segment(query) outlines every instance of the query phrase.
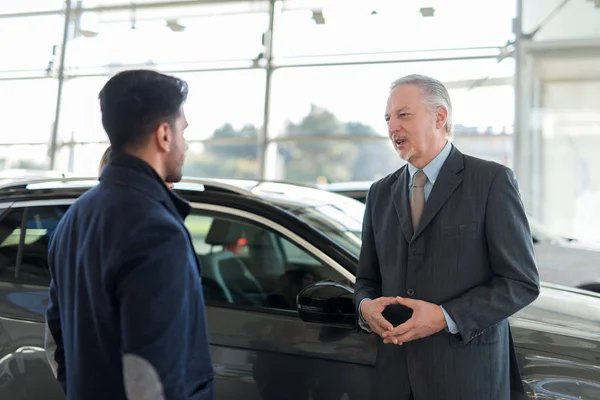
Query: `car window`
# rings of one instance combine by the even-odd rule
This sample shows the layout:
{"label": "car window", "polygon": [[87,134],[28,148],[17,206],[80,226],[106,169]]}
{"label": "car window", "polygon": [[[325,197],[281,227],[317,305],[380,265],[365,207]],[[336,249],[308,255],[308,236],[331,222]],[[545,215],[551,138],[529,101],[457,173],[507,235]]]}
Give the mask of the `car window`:
{"label": "car window", "polygon": [[[48,245],[50,237],[69,206],[59,205],[26,208],[19,208],[10,210],[0,223],[0,279],[47,285],[49,281],[47,258]],[[19,258],[18,245],[22,245],[22,252]]]}
{"label": "car window", "polygon": [[317,281],[328,279],[349,283],[341,274],[283,235],[259,223],[238,217],[197,210],[185,219],[202,266],[203,289],[207,301],[269,309],[289,310],[296,313],[296,294],[306,286]]}

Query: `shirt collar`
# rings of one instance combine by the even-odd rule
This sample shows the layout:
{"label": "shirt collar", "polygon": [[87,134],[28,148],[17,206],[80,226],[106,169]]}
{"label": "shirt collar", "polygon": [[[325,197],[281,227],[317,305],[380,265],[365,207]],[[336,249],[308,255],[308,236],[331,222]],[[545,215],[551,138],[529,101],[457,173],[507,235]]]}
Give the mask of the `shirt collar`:
{"label": "shirt collar", "polygon": [[[423,168],[423,171],[426,175],[429,181],[433,185],[444,163],[448,157],[452,148],[452,144],[448,140],[445,146],[435,158],[428,164]],[[408,169],[411,177],[409,185],[412,186],[414,175],[419,169],[412,165],[408,163]]]}

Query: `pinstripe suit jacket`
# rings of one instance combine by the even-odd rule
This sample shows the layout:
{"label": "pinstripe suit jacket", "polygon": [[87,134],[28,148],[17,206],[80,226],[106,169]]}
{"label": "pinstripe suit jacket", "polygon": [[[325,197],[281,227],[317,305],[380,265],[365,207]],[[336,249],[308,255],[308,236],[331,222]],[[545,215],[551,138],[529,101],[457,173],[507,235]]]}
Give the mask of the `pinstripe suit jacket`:
{"label": "pinstripe suit jacket", "polygon": [[[411,390],[416,400],[509,400],[511,388],[511,374],[518,373],[518,365],[511,366],[508,317],[533,301],[539,295],[539,281],[530,230],[512,170],[499,164],[464,155],[453,147],[438,176],[415,232],[412,227],[408,191],[409,174],[406,166],[373,184],[367,197],[362,246],[355,289],[355,299],[357,306],[362,299],[384,296],[402,296],[442,305],[458,326],[460,333],[453,335],[444,330],[426,338],[407,343],[402,346],[379,343],[377,356],[375,399],[409,400]],[[384,316],[395,326],[410,318],[412,310],[400,305],[387,307]]]}

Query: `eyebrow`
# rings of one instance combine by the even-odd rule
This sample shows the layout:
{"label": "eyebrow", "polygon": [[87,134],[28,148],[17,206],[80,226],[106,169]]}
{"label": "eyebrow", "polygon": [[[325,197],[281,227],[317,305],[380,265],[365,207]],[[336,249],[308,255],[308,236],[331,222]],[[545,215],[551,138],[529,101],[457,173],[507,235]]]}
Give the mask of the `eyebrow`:
{"label": "eyebrow", "polygon": [[[405,106],[398,108],[391,112],[397,113],[406,112],[406,111],[410,111],[410,108],[408,106]],[[391,113],[387,113],[386,111],[385,116],[386,117],[390,116]]]}

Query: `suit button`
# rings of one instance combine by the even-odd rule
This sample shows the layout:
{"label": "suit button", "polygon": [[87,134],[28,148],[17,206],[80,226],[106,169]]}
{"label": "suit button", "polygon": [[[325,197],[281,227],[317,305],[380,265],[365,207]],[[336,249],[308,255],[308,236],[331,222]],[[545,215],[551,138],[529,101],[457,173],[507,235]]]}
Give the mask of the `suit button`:
{"label": "suit button", "polygon": [[414,291],[413,289],[409,289],[408,288],[407,293],[409,296],[413,296],[414,295]]}

